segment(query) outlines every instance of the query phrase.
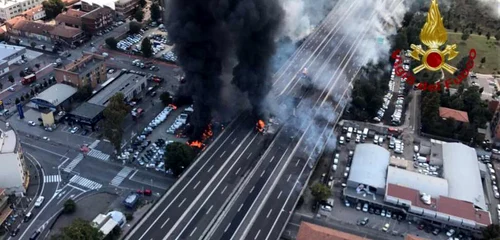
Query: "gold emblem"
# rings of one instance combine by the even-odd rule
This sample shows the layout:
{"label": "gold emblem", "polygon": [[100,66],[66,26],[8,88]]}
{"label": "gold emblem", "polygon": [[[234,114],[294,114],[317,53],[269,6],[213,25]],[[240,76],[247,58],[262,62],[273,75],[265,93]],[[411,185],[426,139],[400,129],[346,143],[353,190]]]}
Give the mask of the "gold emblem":
{"label": "gold emblem", "polygon": [[[445,60],[446,55],[448,61],[453,59],[458,55],[458,51],[456,51],[456,44],[450,45],[446,45],[445,49],[442,52],[439,48],[447,42],[447,33],[443,23],[443,21],[439,11],[437,0],[432,0],[427,17],[426,23],[421,30],[420,37],[421,42],[426,45],[428,49],[424,50],[421,45],[410,44],[413,51],[410,54],[412,58],[417,60],[423,63],[419,66],[414,68],[412,72],[417,73],[424,69],[432,71],[437,71],[443,69],[452,74],[458,69],[446,63]],[[421,60],[421,56],[423,56]]]}

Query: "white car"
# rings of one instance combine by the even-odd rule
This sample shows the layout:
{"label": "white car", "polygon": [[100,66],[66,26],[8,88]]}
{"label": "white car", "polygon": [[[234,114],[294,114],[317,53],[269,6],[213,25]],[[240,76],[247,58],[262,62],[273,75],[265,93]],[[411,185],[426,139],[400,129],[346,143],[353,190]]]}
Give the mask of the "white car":
{"label": "white car", "polygon": [[75,128],[72,128],[70,132],[73,134],[77,132],[78,132],[79,128],[77,127],[73,127]]}
{"label": "white car", "polygon": [[43,204],[44,200],[44,196],[39,196],[36,201],[34,205],[35,207],[39,207]]}
{"label": "white car", "polygon": [[447,233],[446,231],[446,235],[449,237],[453,236],[455,234],[455,230],[454,229],[450,229]]}
{"label": "white car", "polygon": [[32,126],[36,126],[36,123],[33,121],[28,121],[28,124]]}

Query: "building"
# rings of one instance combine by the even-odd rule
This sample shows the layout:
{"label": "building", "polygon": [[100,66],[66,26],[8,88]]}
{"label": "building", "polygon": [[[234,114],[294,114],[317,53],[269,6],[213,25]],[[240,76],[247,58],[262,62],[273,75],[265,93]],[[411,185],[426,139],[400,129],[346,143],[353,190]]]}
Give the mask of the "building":
{"label": "building", "polygon": [[62,83],[67,83],[76,87],[81,87],[85,86],[89,84],[94,88],[99,84],[106,81],[107,77],[106,66],[103,56],[90,53],[86,53],[80,58],[75,60],[71,63],[67,65],[62,68],[55,68],[55,77],[57,82]]}
{"label": "building", "polygon": [[302,221],[300,225],[298,234],[297,235],[296,240],[354,240],[369,240],[366,238],[347,233],[343,232],[333,229],[314,224],[308,222]]}
{"label": "building", "polygon": [[81,17],[86,14],[86,12],[73,9],[69,8],[66,12],[60,13],[60,14],[56,16],[55,20],[58,25],[62,24],[70,27],[82,29],[82,21]]}
{"label": "building", "polygon": [[449,108],[441,107],[439,107],[439,116],[444,119],[444,120],[449,118],[453,119],[458,122],[467,123],[469,123],[469,120],[467,112],[457,110]]}
{"label": "building", "polygon": [[24,157],[21,146],[18,142],[17,136],[13,130],[7,131],[0,131],[0,161],[2,162],[2,166],[0,169],[0,188],[4,189],[6,195],[14,194],[18,196],[22,196],[25,194],[29,181],[29,173],[25,164]]}
{"label": "building", "polygon": [[38,5],[33,8],[29,9],[22,13],[22,16],[26,19],[30,21],[35,21],[40,20],[46,17],[46,13],[42,5]]}
{"label": "building", "polygon": [[75,123],[90,126],[94,131],[98,122],[103,118],[103,114],[102,113],[105,107],[100,105],[92,104],[93,103],[84,102],[78,107],[67,115],[69,120]]}
{"label": "building", "polygon": [[67,26],[66,26],[62,24],[60,25],[56,25],[50,33],[50,36],[53,42],[57,42],[71,47],[76,46],[82,43],[86,35],[85,34],[81,29]]}
{"label": "building", "polygon": [[[344,190],[344,197],[355,202],[367,202],[373,205],[385,208],[399,214],[403,214],[412,221],[425,221],[437,227],[449,227],[460,228],[474,231],[478,231],[492,223],[491,216],[487,209],[486,201],[483,189],[481,171],[478,164],[476,153],[474,149],[460,143],[449,143],[437,141],[432,141],[429,156],[426,163],[420,163],[416,162],[404,169],[392,166],[384,158],[389,158],[387,150],[374,144],[359,144],[356,148],[351,165],[350,174],[347,181],[347,186]],[[382,180],[384,183],[384,192],[380,192]]]}
{"label": "building", "polygon": [[0,19],[7,20],[9,20],[19,15],[20,15],[26,11],[35,7],[39,5],[44,1],[41,0],[5,0],[1,2],[0,3]]}
{"label": "building", "polygon": [[116,211],[112,211],[105,215],[104,214],[100,214],[93,219],[92,224],[93,228],[98,228],[101,233],[106,237],[108,234],[112,232],[114,228],[119,227],[119,228],[123,227],[126,223],[126,219],[124,214],[120,212]]}
{"label": "building", "polygon": [[84,11],[89,12],[98,8],[102,8],[106,7],[111,9],[114,10],[115,8],[115,1],[117,0],[84,0],[82,1],[81,2],[81,9]]}
{"label": "building", "polygon": [[72,96],[77,92],[77,89],[69,85],[65,84],[57,83],[50,87],[44,91],[38,94],[30,100],[32,107],[39,109],[49,109],[55,111],[60,109],[64,109],[69,105],[69,101]]}
{"label": "building", "polygon": [[90,34],[95,34],[108,28],[113,24],[114,18],[114,14],[115,16],[114,10],[108,7],[99,7],[83,15],[81,18],[82,23],[86,32]]}
{"label": "building", "polygon": [[140,98],[139,96],[147,87],[147,76],[142,74],[125,71],[120,73],[115,79],[111,79],[102,85],[102,88],[90,99],[86,102],[93,104],[103,106],[107,106],[109,99],[116,94],[120,92],[124,95],[124,100],[127,102],[131,101],[136,98]]}
{"label": "building", "polygon": [[0,76],[5,74],[9,72],[10,70],[10,65],[11,65],[19,61],[26,52],[26,48],[24,47],[12,45],[2,44],[0,44]]}
{"label": "building", "polygon": [[133,14],[135,13],[135,11],[139,6],[139,0],[119,0],[115,2],[115,8],[116,14],[119,18],[124,19],[128,18],[129,17]]}
{"label": "building", "polygon": [[5,193],[5,191],[4,189],[0,189],[0,225],[2,225],[12,212],[13,211],[9,206],[8,201],[8,197]]}

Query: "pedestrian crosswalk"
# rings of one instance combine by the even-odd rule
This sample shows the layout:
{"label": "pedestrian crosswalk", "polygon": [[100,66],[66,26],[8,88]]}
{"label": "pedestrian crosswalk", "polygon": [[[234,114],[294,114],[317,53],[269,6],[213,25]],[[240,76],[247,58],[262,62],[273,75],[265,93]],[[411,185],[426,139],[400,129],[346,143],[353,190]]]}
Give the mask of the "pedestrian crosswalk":
{"label": "pedestrian crosswalk", "polygon": [[66,172],[71,172],[76,166],[83,158],[83,154],[78,154],[63,170]]}
{"label": "pedestrian crosswalk", "polygon": [[97,147],[97,146],[100,142],[100,140],[95,140],[93,143],[88,146],[88,148],[94,149],[93,148]]}
{"label": "pedestrian crosswalk", "polygon": [[123,167],[123,169],[112,179],[111,184],[112,185],[118,187],[130,173],[131,172],[133,171],[133,168],[127,167]]}
{"label": "pedestrian crosswalk", "polygon": [[73,184],[75,184],[88,189],[92,190],[96,190],[101,188],[102,186],[103,185],[96,182],[86,178],[81,177],[77,175],[75,175],[70,179],[70,183]]}
{"label": "pedestrian crosswalk", "polygon": [[59,175],[48,175],[44,176],[44,183],[49,183],[60,182],[61,180],[61,176]]}
{"label": "pedestrian crosswalk", "polygon": [[87,153],[87,156],[90,156],[101,160],[108,161],[110,157],[110,155],[104,153],[98,150],[92,149]]}

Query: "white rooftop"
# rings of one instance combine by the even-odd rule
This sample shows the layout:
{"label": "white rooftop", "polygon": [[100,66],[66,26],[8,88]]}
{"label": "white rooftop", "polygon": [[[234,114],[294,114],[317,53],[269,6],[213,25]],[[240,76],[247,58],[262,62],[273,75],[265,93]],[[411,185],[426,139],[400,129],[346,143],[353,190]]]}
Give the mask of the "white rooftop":
{"label": "white rooftop", "polygon": [[50,103],[56,106],[63,102],[77,92],[77,89],[73,87],[66,84],[58,83],[40,93],[31,100],[38,99],[40,99]]}
{"label": "white rooftop", "polygon": [[17,143],[16,138],[15,132],[12,130],[11,130],[4,132],[0,130],[0,153],[11,153],[15,152],[16,144]]}
{"label": "white rooftop", "polygon": [[84,0],[81,2],[85,2],[91,5],[95,4],[100,6],[102,7],[106,6],[114,10],[115,10],[115,4],[116,0]]}
{"label": "white rooftop", "polygon": [[366,184],[373,187],[384,189],[386,184],[386,179],[387,169],[389,165],[390,157],[390,153],[384,148],[380,146],[369,143],[364,144],[358,144],[355,149],[350,172],[348,179],[350,181]]}
{"label": "white rooftop", "polygon": [[388,170],[387,179],[387,183],[389,183],[417,190],[422,193],[430,194],[433,198],[437,198],[440,196],[448,196],[448,184],[447,180],[440,178],[426,175],[411,171],[389,166]]}

